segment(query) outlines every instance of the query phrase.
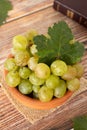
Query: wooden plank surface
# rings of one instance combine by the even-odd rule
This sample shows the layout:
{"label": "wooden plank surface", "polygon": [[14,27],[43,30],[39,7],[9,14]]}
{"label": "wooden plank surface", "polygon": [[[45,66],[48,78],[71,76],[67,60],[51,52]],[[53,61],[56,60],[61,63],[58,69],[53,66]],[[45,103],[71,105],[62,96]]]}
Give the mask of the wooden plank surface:
{"label": "wooden plank surface", "polygon": [[25,127],[25,130],[28,128],[30,127],[28,126],[32,125],[26,120],[25,119],[15,108],[10,102],[7,97],[4,93],[2,89],[0,87],[0,130],[21,130],[19,129],[23,130]]}
{"label": "wooden plank surface", "polygon": [[[50,130],[54,129],[55,130],[67,130],[72,127],[72,123],[71,119],[76,116],[84,114],[87,114],[87,103],[86,105],[87,97],[87,92],[81,93],[78,97],[74,98],[66,105],[59,109],[59,111],[56,111],[54,112],[50,115],[37,122],[33,125],[28,122],[15,108],[10,102],[7,97],[4,93],[1,87],[0,88],[0,130],[21,130]],[[38,30],[39,33],[45,33],[47,32],[47,28],[55,22],[59,21],[60,20],[64,20],[68,23],[71,28],[76,39],[83,42],[87,41],[87,29],[81,26],[77,23],[71,20],[65,16],[60,13],[56,12],[52,7],[47,7],[47,8],[40,10],[42,11],[37,11],[32,14],[26,15],[25,18],[23,13],[21,16],[23,15],[24,16],[19,19],[19,18],[16,19],[15,17],[16,16],[11,16],[11,17],[15,18],[15,20],[12,21],[11,18],[8,23],[4,25],[0,28],[0,66],[4,64],[3,63],[7,56],[11,48],[12,44],[11,45],[12,39],[12,37],[19,34],[24,34],[28,29],[32,29],[33,28],[37,30]],[[87,60],[87,54],[86,52],[84,58],[86,62]],[[86,77],[87,79],[87,75],[83,75]],[[18,17],[20,16],[21,15],[17,16]],[[86,67],[87,69],[87,66],[85,66]]]}
{"label": "wooden plank surface", "polygon": [[12,4],[13,8],[11,11],[9,11],[8,15],[10,16],[7,18],[7,22],[20,18],[33,13],[37,11],[39,11],[48,7],[52,6],[54,0],[10,0]]}

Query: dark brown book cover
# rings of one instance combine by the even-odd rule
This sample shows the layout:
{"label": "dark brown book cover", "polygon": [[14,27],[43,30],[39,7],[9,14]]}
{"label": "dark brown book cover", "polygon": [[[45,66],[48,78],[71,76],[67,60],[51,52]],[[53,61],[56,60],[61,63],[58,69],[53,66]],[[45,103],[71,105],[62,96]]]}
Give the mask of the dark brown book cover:
{"label": "dark brown book cover", "polygon": [[56,10],[61,12],[62,13],[66,15],[74,20],[75,20],[79,23],[85,26],[86,28],[87,26],[87,0],[74,0],[76,1],[72,0],[55,0],[54,3],[53,7],[55,8],[53,9],[57,9]]}

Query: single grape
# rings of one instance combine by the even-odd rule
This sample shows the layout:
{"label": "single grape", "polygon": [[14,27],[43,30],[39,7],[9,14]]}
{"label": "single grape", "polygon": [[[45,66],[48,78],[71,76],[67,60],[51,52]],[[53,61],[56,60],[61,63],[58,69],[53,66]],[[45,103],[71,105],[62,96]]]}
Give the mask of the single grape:
{"label": "single grape", "polygon": [[22,81],[19,85],[18,87],[19,91],[23,94],[30,94],[32,91],[32,85],[28,79],[24,80],[22,80]]}
{"label": "single grape", "polygon": [[33,44],[30,48],[30,52],[32,55],[36,55],[36,54],[38,51],[35,44]]}
{"label": "single grape", "polygon": [[29,77],[29,76],[31,73],[30,69],[27,67],[20,67],[19,72],[20,77],[24,79],[30,78]]}
{"label": "single grape", "polygon": [[68,67],[67,71],[62,77],[62,79],[66,80],[70,80],[76,77],[77,73],[76,68],[75,68],[72,66],[68,65]]}
{"label": "single grape", "polygon": [[6,70],[10,71],[15,70],[19,69],[18,68],[18,66],[17,66],[14,58],[8,58],[5,62],[4,66]]}
{"label": "single grape", "polygon": [[81,78],[83,76],[84,70],[83,66],[79,63],[76,64],[72,66],[76,68],[77,73],[76,77],[79,78]]}
{"label": "single grape", "polygon": [[40,89],[40,85],[34,85],[32,86],[33,92],[38,93]]}
{"label": "single grape", "polygon": [[65,81],[60,79],[59,85],[54,89],[54,96],[58,98],[60,98],[64,96],[66,92],[66,85]]}
{"label": "single grape", "polygon": [[8,74],[6,76],[6,83],[11,87],[15,87],[20,84],[21,79],[18,72],[16,71],[12,71],[8,72]]}
{"label": "single grape", "polygon": [[29,78],[30,82],[34,85],[42,85],[44,83],[44,79],[38,78],[35,74],[34,72],[30,74]]}
{"label": "single grape", "polygon": [[29,43],[29,44],[33,44],[34,42],[33,43],[33,38],[38,34],[36,30],[30,30],[30,31],[25,34],[27,35],[25,35]]}
{"label": "single grape", "polygon": [[51,65],[51,70],[53,74],[59,76],[63,76],[67,71],[67,66],[65,62],[61,60],[55,60]]}
{"label": "single grape", "polygon": [[13,48],[21,50],[26,50],[27,45],[28,47],[28,42],[25,36],[19,35],[15,36],[13,39],[13,43],[12,41],[13,45]]}
{"label": "single grape", "polygon": [[44,63],[39,63],[36,65],[35,72],[36,76],[39,78],[43,79],[47,79],[50,75],[50,70],[49,66]]}
{"label": "single grape", "polygon": [[38,57],[36,55],[35,57],[31,57],[28,62],[28,65],[29,69],[33,70],[34,71],[38,62]]}
{"label": "single grape", "polygon": [[55,89],[55,87],[57,87],[59,83],[59,77],[52,74],[51,74],[47,80],[46,81],[46,85],[48,88]]}
{"label": "single grape", "polygon": [[79,79],[75,78],[74,79],[67,81],[67,88],[71,91],[75,91],[79,89],[80,87],[80,83]]}
{"label": "single grape", "polygon": [[15,61],[18,66],[24,66],[28,64],[28,61],[30,57],[29,53],[26,51],[18,51],[20,52],[16,53],[15,57]]}
{"label": "single grape", "polygon": [[44,102],[48,102],[52,100],[53,96],[53,90],[49,88],[46,86],[42,86],[40,89],[38,94],[40,101]]}

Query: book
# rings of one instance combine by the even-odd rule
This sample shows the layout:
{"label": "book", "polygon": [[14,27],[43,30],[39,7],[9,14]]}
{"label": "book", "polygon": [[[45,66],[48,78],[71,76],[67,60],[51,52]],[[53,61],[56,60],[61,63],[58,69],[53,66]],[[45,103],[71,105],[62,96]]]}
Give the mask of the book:
{"label": "book", "polygon": [[85,25],[83,26],[87,27],[87,0],[75,0],[77,1],[71,0],[54,0],[54,4],[53,5],[54,9],[64,14],[70,18],[76,21],[80,24]]}

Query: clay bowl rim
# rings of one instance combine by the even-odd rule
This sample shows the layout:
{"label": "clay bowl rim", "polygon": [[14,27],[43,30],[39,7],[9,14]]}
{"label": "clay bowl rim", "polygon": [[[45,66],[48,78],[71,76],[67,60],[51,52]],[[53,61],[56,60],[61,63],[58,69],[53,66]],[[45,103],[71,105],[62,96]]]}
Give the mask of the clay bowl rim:
{"label": "clay bowl rim", "polygon": [[[24,95],[18,91],[16,87],[11,87],[6,84],[6,87],[8,87],[8,91],[10,92],[12,96],[25,106],[30,108],[42,110],[47,110],[60,106],[65,102],[72,96],[73,92],[69,91],[67,91],[65,95],[61,98],[55,98],[48,102],[41,102],[40,100],[32,98],[28,96]],[[5,81],[6,76],[8,72],[5,68],[4,70],[4,79]],[[8,57],[8,58],[12,57],[11,53]]]}

